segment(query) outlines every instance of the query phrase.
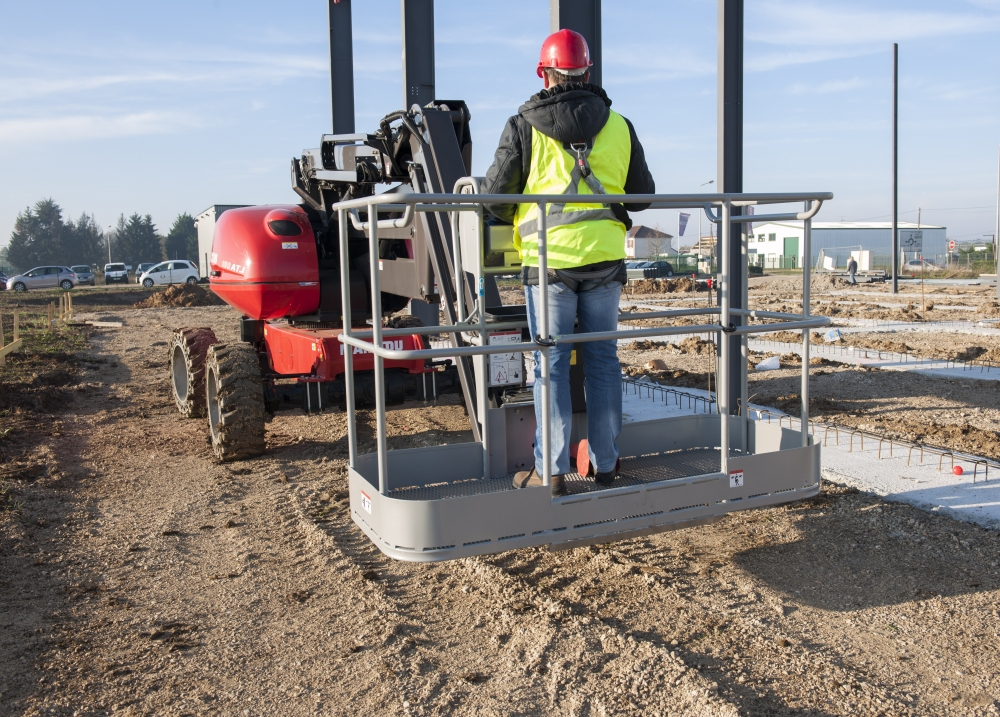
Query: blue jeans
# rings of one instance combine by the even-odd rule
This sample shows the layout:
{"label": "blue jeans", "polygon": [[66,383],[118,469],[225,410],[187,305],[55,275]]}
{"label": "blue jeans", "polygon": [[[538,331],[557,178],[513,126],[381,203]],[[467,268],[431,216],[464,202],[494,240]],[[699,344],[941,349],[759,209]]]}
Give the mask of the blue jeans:
{"label": "blue jeans", "polygon": [[[617,354],[617,341],[580,342],[584,365],[590,458],[600,473],[614,471],[618,458],[617,438],[621,433],[622,417],[621,369]],[[579,318],[579,332],[613,331],[617,329],[621,283],[612,282],[590,291],[576,293],[560,282],[548,284],[549,335],[569,335],[574,333],[574,320]],[[569,376],[573,344],[560,344],[550,349],[551,445],[551,471],[553,475],[570,474],[569,450],[572,421],[572,407]],[[540,352],[535,352],[534,406],[537,426],[535,436],[535,468],[540,475],[543,471],[542,434],[541,368]],[[525,287],[528,319],[532,340],[539,332],[539,309],[540,289],[538,285]]]}

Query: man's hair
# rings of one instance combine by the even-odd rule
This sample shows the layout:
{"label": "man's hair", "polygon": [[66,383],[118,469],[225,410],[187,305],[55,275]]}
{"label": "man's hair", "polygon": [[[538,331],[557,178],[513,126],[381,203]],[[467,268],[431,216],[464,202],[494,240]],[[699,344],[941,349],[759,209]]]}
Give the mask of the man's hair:
{"label": "man's hair", "polygon": [[571,75],[561,72],[554,68],[543,68],[548,78],[550,87],[562,84],[585,81],[586,73],[575,75]]}

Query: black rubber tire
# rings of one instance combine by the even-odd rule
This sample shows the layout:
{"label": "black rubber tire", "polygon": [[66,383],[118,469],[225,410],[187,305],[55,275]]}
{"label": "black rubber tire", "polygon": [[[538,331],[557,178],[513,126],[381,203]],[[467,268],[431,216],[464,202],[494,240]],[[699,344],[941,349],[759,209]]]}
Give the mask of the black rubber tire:
{"label": "black rubber tire", "polygon": [[192,276],[189,276],[185,283],[189,285],[194,285],[198,283],[198,279]]}
{"label": "black rubber tire", "polygon": [[258,356],[252,344],[216,344],[210,347],[206,363],[206,402],[212,446],[217,458],[222,462],[245,459],[261,455],[265,448],[265,405],[263,387]]}
{"label": "black rubber tire", "polygon": [[204,417],[206,413],[205,392],[205,366],[209,347],[218,341],[212,328],[181,328],[174,331],[169,347],[168,364],[170,372],[172,392],[179,411],[186,418]]}
{"label": "black rubber tire", "polygon": [[63,280],[60,284],[60,288],[65,291],[69,291],[73,289],[73,283],[69,280]]}
{"label": "black rubber tire", "polygon": [[23,292],[27,291],[26,285],[22,282],[17,282],[12,287],[15,292]]}
{"label": "black rubber tire", "polygon": [[146,278],[148,279],[143,280],[142,285],[146,288],[151,288],[155,285],[152,279]]}
{"label": "black rubber tire", "polygon": [[674,276],[674,272],[672,270],[668,270],[665,275],[669,278]]}

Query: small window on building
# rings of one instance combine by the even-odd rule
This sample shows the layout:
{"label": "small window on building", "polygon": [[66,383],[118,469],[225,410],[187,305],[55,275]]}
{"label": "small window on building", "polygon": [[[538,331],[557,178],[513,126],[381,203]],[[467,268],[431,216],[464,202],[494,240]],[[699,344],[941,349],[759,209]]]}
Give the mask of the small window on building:
{"label": "small window on building", "polygon": [[776,235],[775,233],[771,233],[770,235],[769,233],[769,241],[776,241]]}
{"label": "small window on building", "polygon": [[760,242],[764,242],[765,240],[765,235],[763,234],[759,234],[758,237],[758,241]]}

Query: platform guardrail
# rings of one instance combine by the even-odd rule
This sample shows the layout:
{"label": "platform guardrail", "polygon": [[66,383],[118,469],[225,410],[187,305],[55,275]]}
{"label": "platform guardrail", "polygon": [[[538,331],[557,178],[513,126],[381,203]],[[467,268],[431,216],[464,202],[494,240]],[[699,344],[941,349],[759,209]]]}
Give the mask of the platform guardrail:
{"label": "platform guardrail", "polygon": [[[709,220],[718,224],[721,249],[719,306],[621,315],[621,321],[703,315],[720,317],[717,324],[670,326],[553,336],[549,333],[548,301],[541,301],[537,334],[532,341],[513,345],[475,345],[417,350],[396,350],[383,347],[383,338],[406,334],[477,334],[483,338],[488,330],[525,327],[525,322],[487,324],[484,289],[481,282],[474,312],[466,313],[464,290],[457,291],[457,324],[423,329],[384,329],[381,324],[380,260],[370,260],[372,315],[376,317],[371,330],[357,330],[350,325],[350,312],[345,312],[341,343],[375,354],[376,433],[379,491],[384,495],[388,491],[384,360],[432,360],[463,356],[482,356],[497,353],[536,351],[540,356],[542,455],[550,455],[551,431],[550,349],[564,343],[714,332],[719,336],[719,356],[727,358],[733,337],[741,341],[742,354],[740,406],[748,405],[746,367],[748,356],[748,335],[790,330],[803,331],[803,355],[801,385],[802,446],[809,446],[808,394],[810,329],[828,326],[831,319],[810,315],[810,268],[804,268],[802,314],[757,311],[732,308],[730,238],[733,224],[797,220],[804,222],[803,247],[805,257],[811,252],[811,221],[826,200],[832,199],[832,192],[717,194],[578,195],[575,201],[591,204],[649,204],[651,208],[699,209],[705,212]],[[458,181],[455,194],[383,194],[340,202],[330,208],[338,212],[342,298],[342,306],[351,306],[348,251],[348,220],[358,230],[367,231],[370,257],[379,257],[378,229],[406,227],[418,212],[449,212],[452,235],[453,281],[457,288],[462,284],[455,277],[464,276],[457,221],[459,212],[476,212],[481,227],[485,206],[496,204],[538,204],[538,259],[540,295],[547,298],[548,276],[547,251],[547,206],[567,203],[567,195],[491,195],[457,192],[479,184],[470,177]],[[350,466],[355,469],[358,457],[352,351],[344,351]],[[803,212],[733,216],[733,207],[785,204],[804,201]],[[720,420],[721,472],[727,472],[730,453],[730,420]],[[742,231],[742,305],[747,307],[747,233]],[[718,412],[723,416],[733,413],[726,390],[718,392]],[[719,386],[728,386],[730,367],[725,359],[719,362]],[[484,452],[484,470],[489,471],[488,431],[480,430]],[[770,321],[765,323],[734,326],[733,316]],[[485,427],[485,385],[480,385],[480,423]],[[746,446],[748,411],[741,411],[742,444]],[[544,461],[543,484],[551,483],[551,463]],[[403,213],[403,217],[378,218],[379,212]],[[367,220],[362,220],[360,210],[367,211]]]}

